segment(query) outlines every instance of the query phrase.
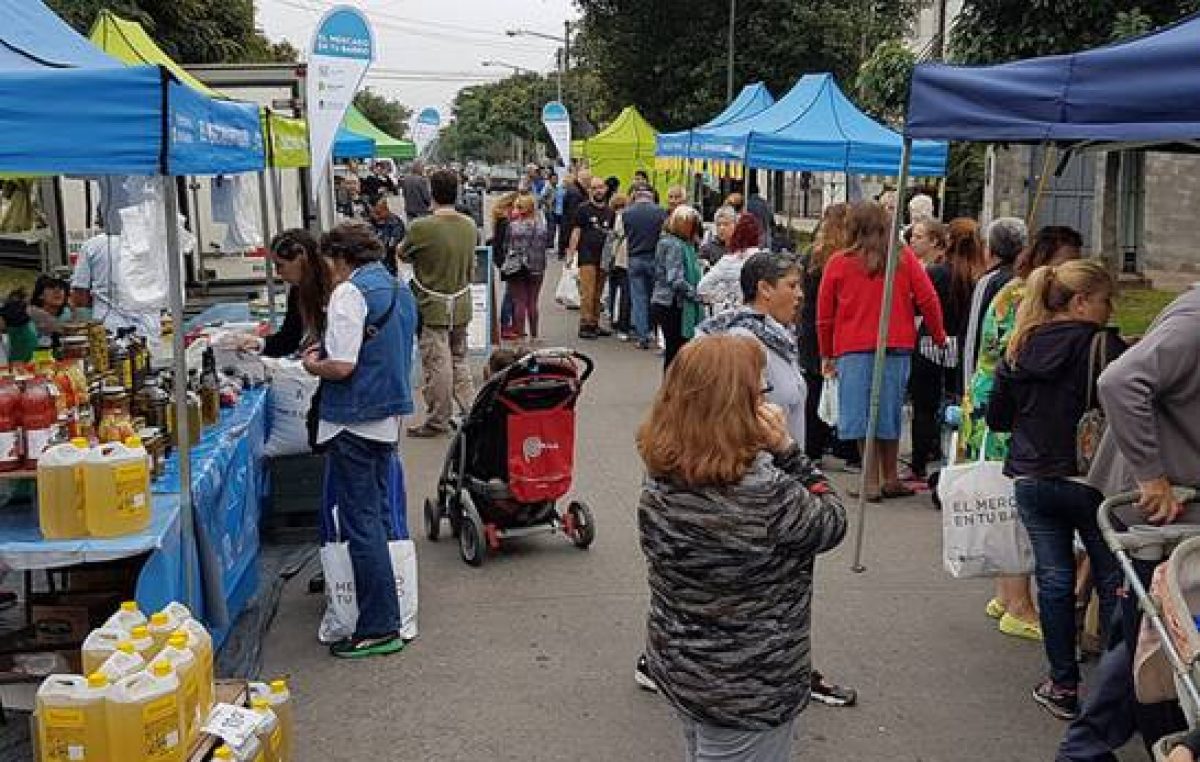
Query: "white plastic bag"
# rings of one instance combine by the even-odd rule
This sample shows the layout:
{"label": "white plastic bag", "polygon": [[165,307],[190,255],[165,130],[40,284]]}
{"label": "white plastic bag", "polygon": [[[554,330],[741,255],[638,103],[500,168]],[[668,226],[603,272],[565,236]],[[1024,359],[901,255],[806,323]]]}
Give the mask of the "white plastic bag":
{"label": "white plastic bag", "polygon": [[307,418],[313,397],[319,385],[319,379],[306,371],[300,360],[265,358],[271,378],[271,383],[268,402],[270,410],[270,430],[263,454],[271,458],[310,452],[307,422]]}
{"label": "white plastic bag", "polygon": [[[354,588],[354,577],[350,559],[348,542],[333,542],[321,545],[320,556],[326,582],[326,609],[319,627],[318,638],[323,643],[333,643],[351,636],[357,623],[358,610]],[[390,541],[388,546],[395,582],[401,617],[400,635],[405,641],[417,638],[418,583],[415,545],[411,539]]]}
{"label": "white plastic bag", "polygon": [[572,259],[565,263],[556,289],[555,298],[559,304],[569,309],[579,309],[581,302],[579,286],[579,272],[578,267]]}
{"label": "white plastic bag", "polygon": [[824,379],[820,396],[818,402],[818,418],[830,427],[836,427],[838,423],[838,381],[836,376]]}
{"label": "white plastic bag", "polygon": [[[131,176],[125,180],[124,187],[131,204],[118,210],[122,225],[121,244],[115,281],[118,285],[118,294],[122,308],[133,311],[152,311],[164,308],[168,305],[169,281],[166,249],[167,231],[164,209],[162,179],[155,177]],[[185,227],[185,218],[177,214],[178,239],[181,252],[188,252],[194,248],[195,239]],[[169,192],[175,192],[172,184]]]}
{"label": "white plastic bag", "polygon": [[[1012,480],[1003,474],[1003,463],[982,458],[977,461],[952,465],[941,469],[937,489],[942,508],[943,526],[943,560],[946,571],[956,578],[984,577],[1032,574],[1034,567],[1034,557],[1027,533],[1019,517]],[[986,441],[980,451],[987,453]]]}

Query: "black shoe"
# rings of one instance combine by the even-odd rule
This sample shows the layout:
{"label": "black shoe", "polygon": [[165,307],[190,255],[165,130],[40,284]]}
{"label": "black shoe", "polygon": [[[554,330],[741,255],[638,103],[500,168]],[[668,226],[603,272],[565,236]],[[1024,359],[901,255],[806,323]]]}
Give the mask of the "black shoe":
{"label": "black shoe", "polygon": [[854,706],[857,701],[857,693],[855,689],[837,685],[826,680],[818,670],[812,670],[810,683],[812,699],[820,703],[833,707],[847,707]]}
{"label": "black shoe", "polygon": [[309,579],[308,586],[308,590],[309,594],[319,594],[324,592],[325,588],[325,576],[323,571],[319,571]]}
{"label": "black shoe", "polygon": [[648,351],[651,347],[651,342],[648,340],[637,340],[637,346],[639,350]]}
{"label": "black shoe", "polygon": [[386,636],[371,638],[352,638],[333,644],[330,648],[330,652],[334,657],[348,659],[357,659],[394,654],[404,650],[405,644],[398,634],[393,634]]}
{"label": "black shoe", "polygon": [[598,332],[594,329],[580,329],[578,333],[578,338],[586,340],[594,340],[598,338]]}
{"label": "black shoe", "polygon": [[613,336],[613,331],[603,327],[596,328],[596,333],[599,337],[603,337],[605,338]]}
{"label": "black shoe", "polygon": [[1053,716],[1058,719],[1069,722],[1079,718],[1079,702],[1077,690],[1057,685],[1051,680],[1047,679],[1033,689],[1033,699],[1044,708]]}
{"label": "black shoe", "polygon": [[651,692],[657,693],[659,689],[653,677],[649,674],[647,662],[644,654],[639,657],[635,667],[635,681],[639,688]]}

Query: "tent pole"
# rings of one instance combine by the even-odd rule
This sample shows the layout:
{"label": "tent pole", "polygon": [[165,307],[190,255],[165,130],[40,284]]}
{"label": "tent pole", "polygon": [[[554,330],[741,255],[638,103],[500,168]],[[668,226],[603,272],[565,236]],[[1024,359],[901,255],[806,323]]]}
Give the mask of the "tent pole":
{"label": "tent pole", "polygon": [[196,582],[189,556],[195,547],[195,534],[190,466],[190,430],[188,413],[187,380],[184,315],[184,290],[182,272],[182,255],[178,232],[178,203],[176,184],[166,175],[160,176],[163,189],[166,221],[166,238],[170,293],[170,307],[173,325],[172,350],[175,398],[176,448],[179,461],[180,504],[185,593],[189,600]]}
{"label": "tent pole", "polygon": [[784,196],[787,218],[787,226],[789,238],[792,236],[793,224],[793,216],[795,204],[795,196],[798,179],[798,172],[791,173],[792,184],[790,191],[786,187],[786,174],[785,177],[785,191]]}
{"label": "tent pole", "polygon": [[[862,555],[865,533],[867,486],[868,476],[873,469],[878,469],[878,453],[874,443],[878,429],[881,389],[886,358],[895,280],[901,250],[900,239],[902,210],[898,203],[892,219],[883,288],[883,296],[878,331],[878,337],[874,360],[870,393],[868,426],[866,433],[866,451],[863,457],[863,467],[859,482],[858,513],[852,570],[859,574],[866,570],[862,563]],[[899,188],[904,189],[909,178],[912,147],[912,138],[904,137],[899,182]]]}
{"label": "tent pole", "polygon": [[1052,145],[1047,142],[1042,144],[1044,155],[1043,165],[1037,189],[1034,197],[1031,203],[1025,220],[1027,229],[1031,229],[1043,196],[1051,171],[1051,161],[1053,157],[1052,150]]}
{"label": "tent pole", "polygon": [[[263,229],[264,245],[271,241],[269,204],[267,194],[266,168],[257,172],[258,188]],[[264,259],[264,265],[268,306],[268,315],[270,322],[274,326],[276,315],[275,305],[276,285],[273,262],[268,254]]]}

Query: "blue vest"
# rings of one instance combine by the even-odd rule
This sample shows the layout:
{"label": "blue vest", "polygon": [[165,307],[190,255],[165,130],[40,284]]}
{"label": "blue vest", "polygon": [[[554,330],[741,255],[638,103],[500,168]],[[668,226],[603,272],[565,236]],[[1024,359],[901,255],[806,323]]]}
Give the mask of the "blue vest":
{"label": "blue vest", "polygon": [[[412,413],[414,409],[410,381],[416,314],[415,300],[408,286],[391,275],[382,264],[376,262],[362,266],[353,273],[349,281],[361,292],[368,306],[364,330],[375,335],[364,337],[355,369],[347,379],[342,381],[321,380],[320,419],[337,424],[363,423]],[[379,322],[392,304],[396,303],[389,318],[380,327]],[[378,332],[369,330],[370,326],[378,326]]]}

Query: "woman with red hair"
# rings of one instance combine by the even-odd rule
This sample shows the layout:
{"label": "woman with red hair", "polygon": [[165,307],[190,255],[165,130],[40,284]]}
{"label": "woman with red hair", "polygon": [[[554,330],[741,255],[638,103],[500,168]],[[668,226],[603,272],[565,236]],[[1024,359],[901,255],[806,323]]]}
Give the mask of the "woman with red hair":
{"label": "woman with red hair", "polygon": [[702,301],[711,306],[714,313],[720,313],[743,306],[743,300],[740,276],[743,263],[759,251],[761,225],[753,214],[743,212],[739,214],[728,244],[728,251],[702,278],[697,287],[697,292]]}

